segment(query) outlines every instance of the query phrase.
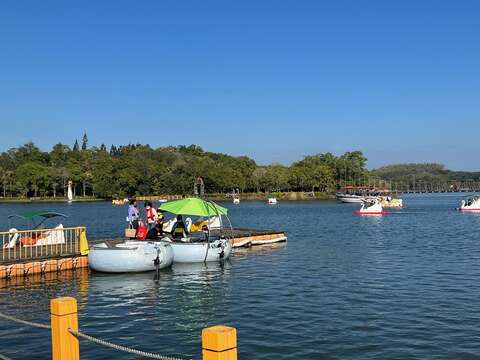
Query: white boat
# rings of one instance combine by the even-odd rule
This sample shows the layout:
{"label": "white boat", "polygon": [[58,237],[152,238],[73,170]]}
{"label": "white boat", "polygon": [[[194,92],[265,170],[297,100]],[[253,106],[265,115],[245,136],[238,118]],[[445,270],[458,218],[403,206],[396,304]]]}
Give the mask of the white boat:
{"label": "white boat", "polygon": [[268,200],[268,204],[272,205],[276,205],[278,203],[276,198],[269,198]]}
{"label": "white boat", "polygon": [[[233,239],[226,239],[222,233],[223,227],[222,216],[225,216],[230,226],[230,233],[233,234],[231,223],[227,215],[227,209],[220,206],[209,200],[193,197],[170,202],[161,206],[160,210],[178,215],[175,217],[180,220],[182,216],[195,216],[199,218],[194,222],[187,223],[188,218],[184,221],[189,234],[185,237],[185,230],[183,238],[172,239],[164,236],[163,241],[168,241],[173,250],[175,263],[191,263],[221,261],[229,258],[232,251],[232,247]],[[174,232],[174,221],[166,226],[171,229],[169,232]],[[219,230],[221,234],[214,236],[211,234],[211,230]]]}
{"label": "white boat", "polygon": [[238,197],[234,197],[236,198],[233,198],[233,204],[240,204],[240,199]]}
{"label": "white boat", "polygon": [[387,213],[383,211],[383,208],[378,198],[371,198],[373,199],[368,199],[363,201],[362,205],[359,211],[355,211],[354,214],[363,215],[383,215]]}
{"label": "white boat", "polygon": [[462,200],[461,204],[459,208],[457,208],[458,211],[467,212],[480,212],[480,196],[473,196],[466,199]]}
{"label": "white boat", "polygon": [[403,200],[399,198],[394,198],[390,196],[382,196],[378,198],[380,198],[380,202],[383,208],[395,208],[399,209],[403,208]]}
{"label": "white boat", "polygon": [[364,197],[359,195],[337,192],[336,195],[337,200],[342,202],[345,203],[361,203],[364,201]]}
{"label": "white boat", "polygon": [[157,260],[159,270],[172,266],[174,255],[172,247],[169,243],[158,241],[154,242],[148,241],[142,241],[128,240],[122,243],[111,245],[108,241],[92,246],[89,251],[88,258],[89,265],[93,270],[101,272],[115,273],[138,272],[153,271],[157,269]]}
{"label": "white boat", "polygon": [[185,238],[180,241],[173,241],[167,237],[161,240],[167,241],[173,250],[173,259],[175,263],[194,263],[218,261],[224,260],[230,257],[232,249],[232,244],[226,239],[221,239],[211,240],[210,242],[204,241],[198,242],[190,241],[190,238]]}

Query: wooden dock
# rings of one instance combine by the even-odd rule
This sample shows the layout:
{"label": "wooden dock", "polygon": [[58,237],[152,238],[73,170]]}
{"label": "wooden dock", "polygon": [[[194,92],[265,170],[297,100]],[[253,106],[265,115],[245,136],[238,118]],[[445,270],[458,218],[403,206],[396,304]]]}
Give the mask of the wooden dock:
{"label": "wooden dock", "polygon": [[[233,237],[233,248],[244,247],[248,247],[260,245],[265,245],[274,243],[285,242],[287,241],[287,236],[285,232],[273,230],[260,230],[244,228],[233,228],[233,235],[229,229],[224,229],[222,234],[228,237]],[[220,232],[215,230],[211,232],[213,236],[220,236]]]}

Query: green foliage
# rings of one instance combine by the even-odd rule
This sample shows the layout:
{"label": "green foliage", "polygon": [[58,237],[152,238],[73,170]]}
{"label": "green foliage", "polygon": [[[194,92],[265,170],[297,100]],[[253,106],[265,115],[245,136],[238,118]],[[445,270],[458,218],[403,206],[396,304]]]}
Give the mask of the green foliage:
{"label": "green foliage", "polygon": [[457,182],[472,181],[480,181],[480,172],[460,172],[447,170],[444,165],[433,163],[427,163],[421,164],[409,163],[407,164],[401,164],[385,166],[373,171],[373,174],[377,177],[387,181],[399,183],[406,187],[414,188],[422,184],[445,184]]}
{"label": "green foliage", "polygon": [[329,153],[307,156],[289,166],[277,164],[260,166],[246,156],[237,157],[206,151],[196,145],[152,148],[148,145],[134,144],[119,146],[112,145],[109,152],[103,143],[99,148],[86,146],[88,141],[85,135],[81,152],[77,141],[73,148],[61,143],[56,144],[50,152],[43,152],[31,142],[0,154],[1,192],[3,196],[65,196],[68,181],[72,180],[76,195],[110,197],[158,194],[192,194],[194,178],[203,177],[206,193],[229,193],[233,191],[274,193],[289,191],[332,194],[340,187],[347,184],[366,184],[368,178],[374,177],[386,181],[399,181],[411,184],[425,182],[470,179],[480,179],[480,173],[452,172],[437,164],[405,164],[388,166],[372,171],[366,169],[366,159],[360,151],[348,152],[340,156]]}
{"label": "green foliage", "polygon": [[82,140],[82,149],[83,151],[87,150],[88,144],[88,138],[86,133],[84,133]]}
{"label": "green foliage", "polygon": [[73,147],[73,151],[77,152],[78,150],[79,152],[79,147],[78,140],[75,140],[74,146]]}

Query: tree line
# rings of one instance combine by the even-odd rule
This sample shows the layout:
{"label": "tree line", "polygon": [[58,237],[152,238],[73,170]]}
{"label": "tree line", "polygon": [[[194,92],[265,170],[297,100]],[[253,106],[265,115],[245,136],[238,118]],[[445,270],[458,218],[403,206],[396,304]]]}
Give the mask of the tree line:
{"label": "tree line", "polygon": [[480,172],[453,171],[446,169],[444,165],[435,163],[426,163],[422,164],[410,163],[405,164],[398,164],[385,166],[372,171],[372,175],[376,177],[384,180],[390,184],[395,184],[399,189],[409,190],[421,189],[425,187],[437,187],[448,188],[451,190],[460,190],[461,186],[471,183],[480,182]]}
{"label": "tree line", "polygon": [[50,151],[43,151],[31,142],[4,152],[0,156],[1,189],[3,197],[51,197],[65,196],[68,182],[73,181],[75,195],[108,198],[127,196],[161,194],[192,194],[194,178],[203,177],[205,193],[263,192],[310,191],[332,193],[336,191],[340,185],[352,180],[346,179],[365,179],[369,174],[365,164],[367,160],[360,151],[348,152],[338,157],[330,153],[307,156],[289,166],[274,164],[266,166],[260,166],[251,158],[244,156],[235,156],[205,151],[197,145],[183,146],[172,146],[153,148],[148,145],[134,144],[118,146],[112,145],[109,150],[103,143],[100,147],[88,147],[88,138],[85,133],[80,145],[77,140],[72,147],[61,143],[56,144]]}
{"label": "tree line", "polygon": [[1,197],[50,197],[65,196],[68,182],[73,181],[75,196],[109,198],[142,195],[177,194],[186,195],[193,193],[194,179],[203,177],[205,193],[260,192],[266,193],[295,191],[333,193],[345,185],[374,185],[383,187],[401,183],[403,187],[413,188],[418,184],[476,180],[480,182],[480,173],[449,171],[441,164],[408,164],[390,165],[371,171],[366,168],[367,160],[361,151],[347,152],[339,156],[329,153],[310,155],[288,166],[277,164],[262,166],[247,156],[235,156],[205,151],[197,145],[152,148],[148,145],[134,144],[107,147],[103,144],[98,147],[89,147],[86,133],[79,144],[77,140],[71,147],[59,142],[49,151],[43,151],[31,142],[4,152],[0,155]]}

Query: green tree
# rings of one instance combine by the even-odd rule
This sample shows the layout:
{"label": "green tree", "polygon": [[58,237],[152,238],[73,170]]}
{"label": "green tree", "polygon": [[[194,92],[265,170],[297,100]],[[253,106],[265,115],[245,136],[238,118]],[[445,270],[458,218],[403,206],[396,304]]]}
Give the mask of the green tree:
{"label": "green tree", "polygon": [[84,133],[82,140],[82,149],[83,151],[87,150],[88,144],[88,138],[86,133]]}

